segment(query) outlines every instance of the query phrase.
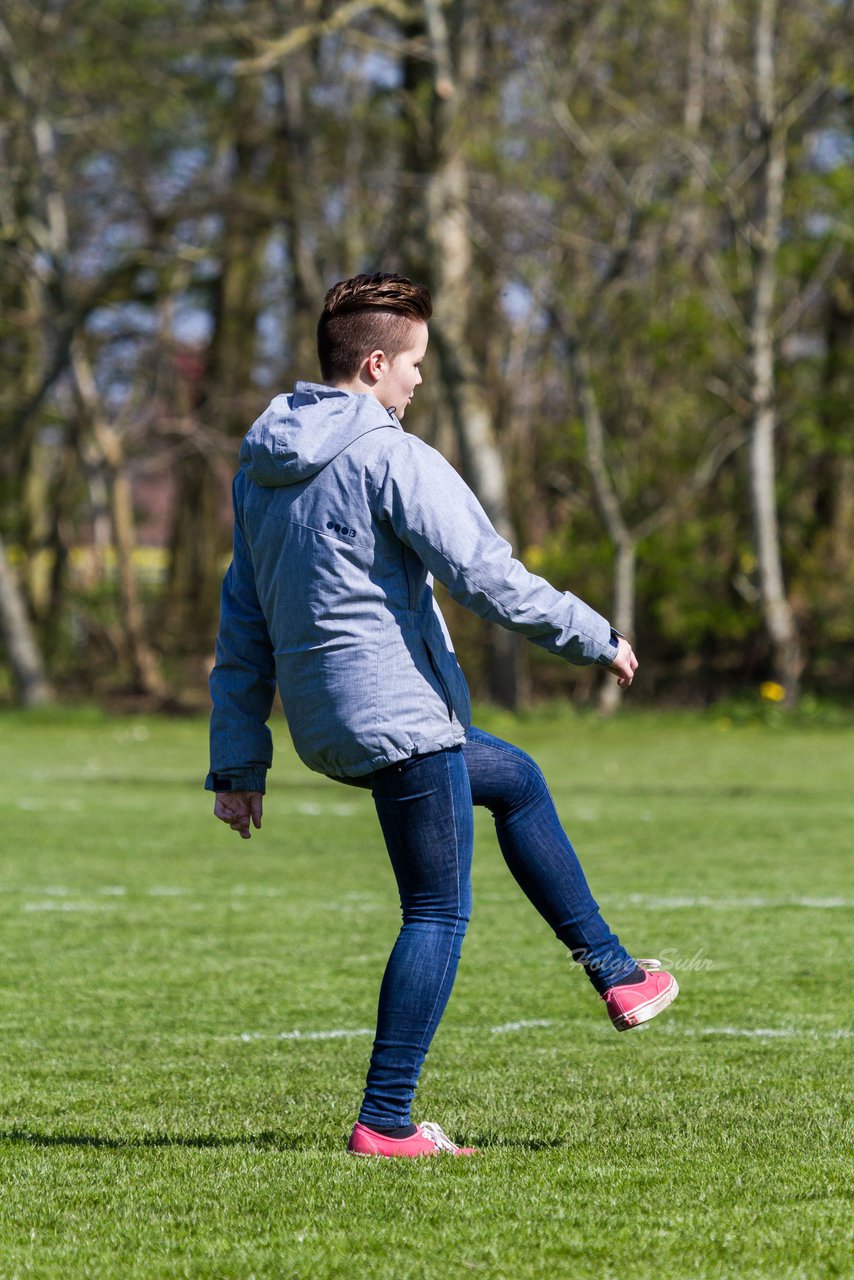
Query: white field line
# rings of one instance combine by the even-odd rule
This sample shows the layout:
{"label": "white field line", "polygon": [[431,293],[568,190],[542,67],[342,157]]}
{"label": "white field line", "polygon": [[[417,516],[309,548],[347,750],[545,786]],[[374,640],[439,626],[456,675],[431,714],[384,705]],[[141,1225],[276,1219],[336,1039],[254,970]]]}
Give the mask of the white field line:
{"label": "white field line", "polygon": [[[200,899],[232,897],[287,898],[301,911],[311,911],[359,909],[396,908],[392,900],[359,891],[346,892],[338,902],[325,903],[319,899],[315,901],[294,901],[292,892],[286,887],[238,884],[220,890],[207,888],[200,890],[184,886],[152,885],[133,891],[122,885],[106,885],[87,889],[87,895],[121,897],[133,892],[152,897],[192,897]],[[602,895],[602,901],[610,908],[640,907],[652,910],[673,909],[706,909],[710,910],[799,908],[804,909],[844,909],[854,907],[854,899],[840,896],[828,897],[796,896],[785,897],[745,896],[720,897],[708,896],[660,896],[637,893],[626,895]],[[79,890],[59,885],[17,885],[0,883],[0,895],[31,895],[69,897],[79,894]],[[495,903],[516,901],[518,894],[483,893],[476,896],[476,902]]]}
{"label": "white field line", "polygon": [[[824,1030],[790,1027],[777,1028],[715,1027],[683,1027],[673,1022],[656,1025],[655,1029],[673,1036],[690,1038],[703,1037],[729,1037],[761,1040],[846,1040],[854,1037],[854,1030],[847,1028],[835,1028]],[[279,1032],[248,1032],[217,1038],[226,1041],[238,1041],[242,1042],[271,1041],[333,1040],[372,1036],[375,1031],[371,1028],[333,1028],[321,1030],[296,1030]],[[560,1026],[552,1019],[531,1019],[497,1025],[486,1029],[473,1026],[463,1026],[455,1028],[459,1033],[481,1035],[485,1029],[492,1035]],[[636,1030],[649,1031],[654,1026],[650,1021]]]}
{"label": "white field line", "polygon": [[[237,1036],[222,1037],[223,1039],[250,1042],[261,1040],[328,1040],[354,1038],[374,1035],[374,1028],[334,1028],[323,1030],[304,1030],[297,1029],[285,1032],[244,1032]],[[550,1019],[535,1019],[502,1024],[488,1028],[492,1035],[538,1027],[549,1027],[555,1024]],[[465,1031],[474,1032],[475,1028],[461,1028]]]}
{"label": "white field line", "polygon": [[326,814],[342,817],[349,817],[359,812],[359,808],[355,805],[343,803],[336,803],[326,804],[315,802],[302,802],[295,805],[290,811],[305,816],[320,816]]}
{"label": "white field line", "polygon": [[399,908],[390,891],[387,897],[358,891],[345,892],[340,900],[327,903],[318,898],[308,901],[295,899],[292,890],[286,886],[250,885],[238,884],[220,889],[162,885],[131,887],[113,884],[82,888],[57,885],[49,885],[0,883],[0,896],[65,897],[75,898],[140,896],[155,897],[190,897],[200,900],[237,898],[288,899],[290,905],[301,912],[305,911],[375,909],[386,906],[395,911]]}
{"label": "white field line", "polygon": [[97,902],[59,900],[50,899],[40,902],[27,902],[23,904],[22,910],[26,912],[85,913],[109,911],[113,904]]}
{"label": "white field line", "polygon": [[[355,804],[335,802],[327,803],[312,801],[305,801],[289,805],[279,806],[278,813],[283,814],[295,814],[312,817],[327,815],[338,817],[350,817],[363,811],[361,807]],[[28,796],[20,796],[14,802],[15,808],[27,812],[41,812],[58,808],[63,811],[78,812],[82,806],[82,802],[73,798],[64,799],[58,802],[53,799]],[[92,773],[93,769],[89,768],[85,772]]]}
{"label": "white field line", "polygon": [[854,899],[839,897],[767,897],[758,895],[726,897],[698,896],[675,896],[669,897],[644,894],[631,894],[623,896],[602,896],[609,906],[639,906],[651,909],[671,909],[700,908],[718,910],[727,910],[735,908],[758,909],[770,909],[796,907],[810,909],[823,909],[848,908],[854,906]]}
{"label": "white field line", "polygon": [[534,1019],[511,1022],[491,1027],[490,1034],[500,1034],[538,1027],[549,1027],[553,1025],[552,1019]]}
{"label": "white field line", "polygon": [[373,1035],[375,1031],[371,1028],[335,1028],[326,1030],[310,1030],[304,1031],[297,1029],[287,1032],[270,1033],[258,1032],[245,1032],[235,1037],[229,1036],[222,1039],[231,1040],[235,1039],[245,1042],[264,1040],[325,1040],[346,1039]]}
{"label": "white field line", "polygon": [[830,1040],[844,1040],[854,1037],[854,1028],[836,1028],[824,1030],[791,1027],[779,1028],[743,1028],[730,1026],[697,1028],[678,1026],[674,1029],[664,1024],[662,1030],[667,1029],[668,1034],[689,1037],[721,1037],[744,1038],[764,1040],[785,1039]]}

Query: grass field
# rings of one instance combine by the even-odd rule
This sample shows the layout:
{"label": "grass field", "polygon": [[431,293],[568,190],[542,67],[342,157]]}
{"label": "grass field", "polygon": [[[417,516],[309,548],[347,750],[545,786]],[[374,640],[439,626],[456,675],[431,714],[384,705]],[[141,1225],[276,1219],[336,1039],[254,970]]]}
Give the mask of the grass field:
{"label": "grass field", "polygon": [[511,737],[539,758],[608,920],[636,955],[667,955],[682,985],[676,1006],[644,1030],[615,1035],[595,994],[515,887],[499,856],[487,814],[478,816],[474,913],[454,994],[424,1069],[416,1114],[483,1148],[478,1160],[356,1161],[343,1148],[360,1100],[380,975],[398,924],[398,908],[369,797],[307,773],[293,758],[282,727],[262,833],[243,843],[209,816],[210,798],[199,790],[206,763],[205,724],[192,721],[114,719],[78,712],[0,718],[2,1041],[0,1048],[0,1277],[131,1278],[532,1277],[612,1278],[852,1276],[850,1203],[850,1010],[854,730],[740,727],[709,717],[632,715],[608,724],[563,713],[481,718],[484,727]]}

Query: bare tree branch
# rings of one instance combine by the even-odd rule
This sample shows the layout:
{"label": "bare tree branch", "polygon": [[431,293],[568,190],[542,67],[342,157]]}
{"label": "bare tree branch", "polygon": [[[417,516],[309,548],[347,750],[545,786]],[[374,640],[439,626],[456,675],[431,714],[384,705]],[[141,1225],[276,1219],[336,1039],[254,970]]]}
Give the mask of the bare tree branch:
{"label": "bare tree branch", "polygon": [[817,299],[840,259],[843,247],[839,244],[834,244],[825,252],[805,286],[785,309],[774,326],[775,335],[778,339],[790,331],[797,323],[803,314]]}
{"label": "bare tree branch", "polygon": [[[638,542],[643,540],[673,520],[684,511],[691,501],[709,486],[727,459],[747,442],[748,432],[742,427],[738,427],[713,443],[697,462],[691,474],[680,486],[676,494],[635,526],[633,532]],[[714,432],[733,419],[727,418],[713,428]]]}
{"label": "bare tree branch", "polygon": [[346,28],[351,22],[365,14],[376,11],[387,14],[403,24],[415,20],[419,11],[398,0],[346,0],[336,6],[328,18],[302,24],[278,39],[269,43],[263,53],[237,62],[234,69],[238,75],[265,73],[270,70],[299,48],[321,37]]}

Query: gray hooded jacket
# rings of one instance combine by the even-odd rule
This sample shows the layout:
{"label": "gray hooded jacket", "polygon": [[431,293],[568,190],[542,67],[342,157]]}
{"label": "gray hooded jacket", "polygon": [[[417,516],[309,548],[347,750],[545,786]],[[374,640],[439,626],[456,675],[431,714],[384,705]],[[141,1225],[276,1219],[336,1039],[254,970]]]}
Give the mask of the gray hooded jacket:
{"label": "gray hooded jacket", "polygon": [[263,790],[273,751],[268,721],[277,684],[296,751],[309,768],[333,777],[358,777],[419,753],[448,748],[462,742],[470,722],[469,691],[432,591],[433,577],[443,583],[456,601],[577,665],[613,661],[610,624],[579,599],[525,570],[495,530],[472,492],[441,454],[411,434],[372,396],[299,381],[292,395],[276,397],[243,440],[234,487],[234,555],[223,585],[220,629],[210,684],[212,699],[210,789]]}

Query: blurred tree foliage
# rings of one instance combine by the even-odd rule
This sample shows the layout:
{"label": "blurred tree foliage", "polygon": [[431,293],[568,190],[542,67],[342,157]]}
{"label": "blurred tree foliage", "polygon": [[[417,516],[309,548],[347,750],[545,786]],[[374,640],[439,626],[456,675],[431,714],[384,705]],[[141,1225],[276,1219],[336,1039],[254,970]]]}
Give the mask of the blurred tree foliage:
{"label": "blurred tree foliage", "polygon": [[[585,597],[636,638],[647,692],[697,700],[773,678],[794,702],[802,680],[827,689],[854,684],[854,258],[852,254],[851,5],[845,0],[649,0],[382,0],[9,0],[0,19],[0,435],[0,549],[4,585],[0,653],[24,689],[128,687],[162,701],[198,684],[215,635],[218,585],[229,547],[228,483],[240,437],[270,397],[300,377],[317,377],[312,330],[326,287],[360,270],[402,270],[431,284],[437,311],[426,387],[410,424],[453,458],[530,568]],[[451,607],[452,626],[478,691],[511,703],[532,690],[617,702],[616,686],[520,652]]]}

